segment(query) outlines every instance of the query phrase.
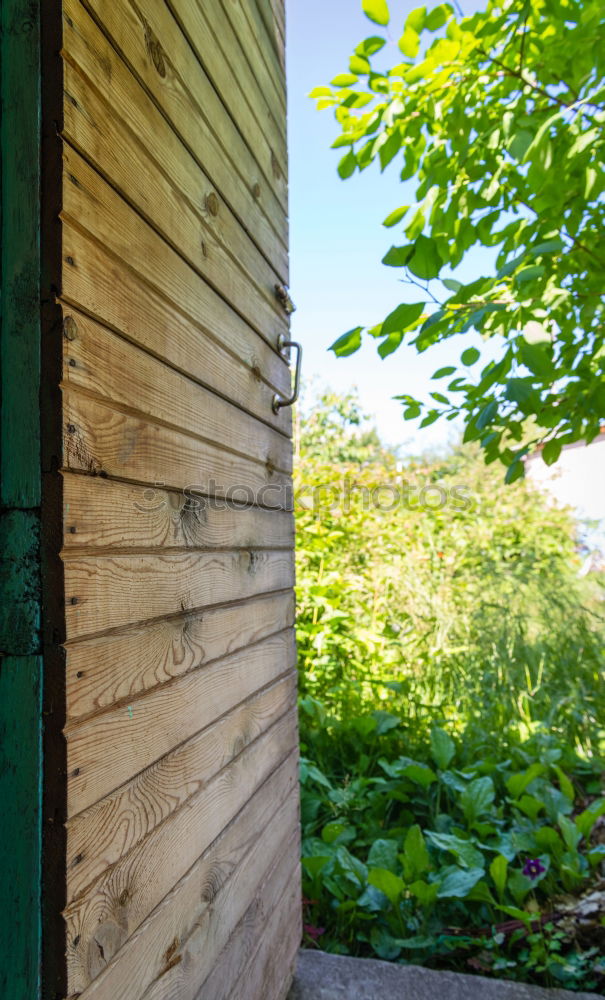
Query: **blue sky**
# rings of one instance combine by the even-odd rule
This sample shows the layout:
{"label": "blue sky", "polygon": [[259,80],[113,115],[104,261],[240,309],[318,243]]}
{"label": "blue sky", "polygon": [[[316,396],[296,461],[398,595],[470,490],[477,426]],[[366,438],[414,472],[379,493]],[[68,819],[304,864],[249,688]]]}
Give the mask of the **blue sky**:
{"label": "blue sky", "polygon": [[[439,386],[429,380],[435,369],[457,361],[462,348],[481,343],[474,333],[417,356],[414,347],[404,346],[383,362],[370,342],[355,355],[339,360],[326,349],[339,335],[354,326],[379,322],[402,301],[420,301],[423,293],[398,281],[399,272],[380,263],[391,243],[405,242],[399,226],[387,231],[380,223],[393,208],[413,201],[414,184],[399,182],[396,160],[382,176],[375,165],[343,183],[335,170],[342,152],[329,149],[338,131],[331,111],[316,112],[315,103],[306,96],[314,86],[327,83],[339,72],[346,71],[351,50],[364,38],[381,31],[362,14],[360,0],[287,0],[290,178],[291,293],[298,310],[293,316],[292,335],[304,345],[304,377],[343,392],[357,385],[363,405],[388,443],[401,445],[403,454],[439,445],[456,436],[453,425],[442,421],[422,431],[402,419],[400,404],[390,398],[401,391],[422,395]],[[408,12],[419,3],[391,0],[392,32],[395,42]],[[485,260],[475,253],[457,275],[469,278],[480,274]],[[477,0],[461,0],[465,14],[484,6]],[[394,48],[392,63],[397,61]]]}

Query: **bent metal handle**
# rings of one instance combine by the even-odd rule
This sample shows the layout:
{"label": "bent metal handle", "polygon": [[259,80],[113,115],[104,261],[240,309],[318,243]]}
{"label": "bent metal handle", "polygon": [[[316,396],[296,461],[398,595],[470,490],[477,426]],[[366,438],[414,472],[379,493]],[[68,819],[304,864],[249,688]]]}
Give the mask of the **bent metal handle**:
{"label": "bent metal handle", "polygon": [[300,389],[301,363],[302,361],[302,347],[300,343],[293,341],[287,340],[280,334],[277,346],[280,353],[283,357],[287,357],[286,352],[288,348],[294,348],[297,352],[297,356],[295,372],[294,387],[291,395],[288,399],[283,398],[277,393],[273,395],[272,406],[273,412],[277,414],[282,407],[287,407],[293,405],[298,398]]}

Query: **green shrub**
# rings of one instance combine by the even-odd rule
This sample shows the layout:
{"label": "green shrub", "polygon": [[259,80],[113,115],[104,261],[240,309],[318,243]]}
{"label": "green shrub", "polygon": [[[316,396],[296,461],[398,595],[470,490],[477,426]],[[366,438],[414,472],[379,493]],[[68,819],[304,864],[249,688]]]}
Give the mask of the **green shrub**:
{"label": "green shrub", "polygon": [[[469,449],[401,465],[365,426],[354,398],[323,397],[301,427],[297,476],[298,582],[298,631],[301,699],[303,862],[307,936],[329,950],[464,969],[574,988],[597,988],[603,980],[597,952],[604,942],[571,934],[558,917],[561,900],[578,897],[599,875],[603,852],[592,831],[605,807],[600,783],[605,697],[602,681],[605,645],[598,580],[578,577],[581,562],[576,525],[568,512],[552,509],[525,481],[508,487]],[[448,502],[436,509],[429,492],[417,502],[427,482],[444,490]],[[393,510],[380,509],[370,498],[374,499],[400,497]]]}

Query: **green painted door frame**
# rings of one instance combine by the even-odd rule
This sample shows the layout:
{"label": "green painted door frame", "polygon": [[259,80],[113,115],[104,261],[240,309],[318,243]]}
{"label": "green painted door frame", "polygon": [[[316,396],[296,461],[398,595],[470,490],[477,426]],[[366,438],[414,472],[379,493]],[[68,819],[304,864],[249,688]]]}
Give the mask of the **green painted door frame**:
{"label": "green painted door frame", "polygon": [[42,785],[42,695],[40,521],[41,513],[40,400],[41,309],[40,304],[40,123],[41,119],[40,20],[38,0],[1,0],[0,73],[1,116],[0,125],[1,168],[0,443],[0,577],[2,589],[0,620],[0,800],[2,815],[0,842],[0,996],[12,1000],[32,1000],[40,995],[41,925]]}

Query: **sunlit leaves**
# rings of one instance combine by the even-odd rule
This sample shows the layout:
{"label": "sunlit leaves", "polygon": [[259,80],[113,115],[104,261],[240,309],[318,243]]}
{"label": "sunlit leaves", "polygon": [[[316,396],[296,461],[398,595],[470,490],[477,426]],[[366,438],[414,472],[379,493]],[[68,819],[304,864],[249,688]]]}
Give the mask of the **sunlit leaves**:
{"label": "sunlit leaves", "polygon": [[387,25],[390,19],[389,10],[386,0],[362,0],[362,8],[367,17],[372,21],[381,25]]}
{"label": "sunlit leaves", "polygon": [[[377,35],[358,44],[346,73],[334,78],[334,88],[317,88],[313,93],[320,107],[333,107],[342,133],[336,144],[349,147],[338,168],[343,179],[377,161],[382,169],[396,165],[402,180],[416,180],[416,204],[392,210],[383,222],[388,229],[405,220],[405,239],[385,253],[384,264],[401,270],[402,280],[429,284],[448,269],[440,287],[427,286],[426,319],[412,342],[421,352],[458,334],[476,330],[489,341],[493,359],[477,381],[458,379],[456,406],[439,402],[425,412],[418,401],[406,405],[405,417],[420,416],[425,426],[439,418],[461,416],[467,428],[466,440],[478,440],[488,463],[499,458],[509,467],[509,480],[523,475],[523,454],[545,444],[547,457],[557,456],[556,439],[562,444],[594,437],[605,417],[605,257],[601,235],[605,227],[605,56],[605,12],[598,0],[566,0],[565,6],[553,4],[545,21],[542,6],[525,5],[521,32],[516,4],[457,19],[450,4],[410,11],[397,42],[404,58],[389,70],[372,64],[372,56],[383,48],[385,40]],[[459,281],[457,269],[471,250],[485,247],[486,275],[473,281]],[[380,338],[377,350],[386,358],[404,342],[403,331],[394,329]],[[389,12],[383,2],[368,0],[363,9],[378,23],[386,24]]]}
{"label": "sunlit leaves", "polygon": [[335,341],[330,348],[337,357],[344,357],[354,353],[361,347],[361,334],[364,327],[357,327],[348,331]]}
{"label": "sunlit leaves", "polygon": [[416,240],[413,246],[413,250],[407,262],[408,269],[417,277],[425,280],[429,280],[438,277],[440,269],[443,265],[435,240],[421,234]]}
{"label": "sunlit leaves", "polygon": [[402,220],[410,207],[406,205],[396,209],[385,218],[382,225],[390,229],[392,227]]}
{"label": "sunlit leaves", "polygon": [[398,44],[401,51],[407,58],[414,59],[418,52],[420,44],[420,38],[417,32],[412,27],[406,27],[406,28],[403,34],[400,38]]}

